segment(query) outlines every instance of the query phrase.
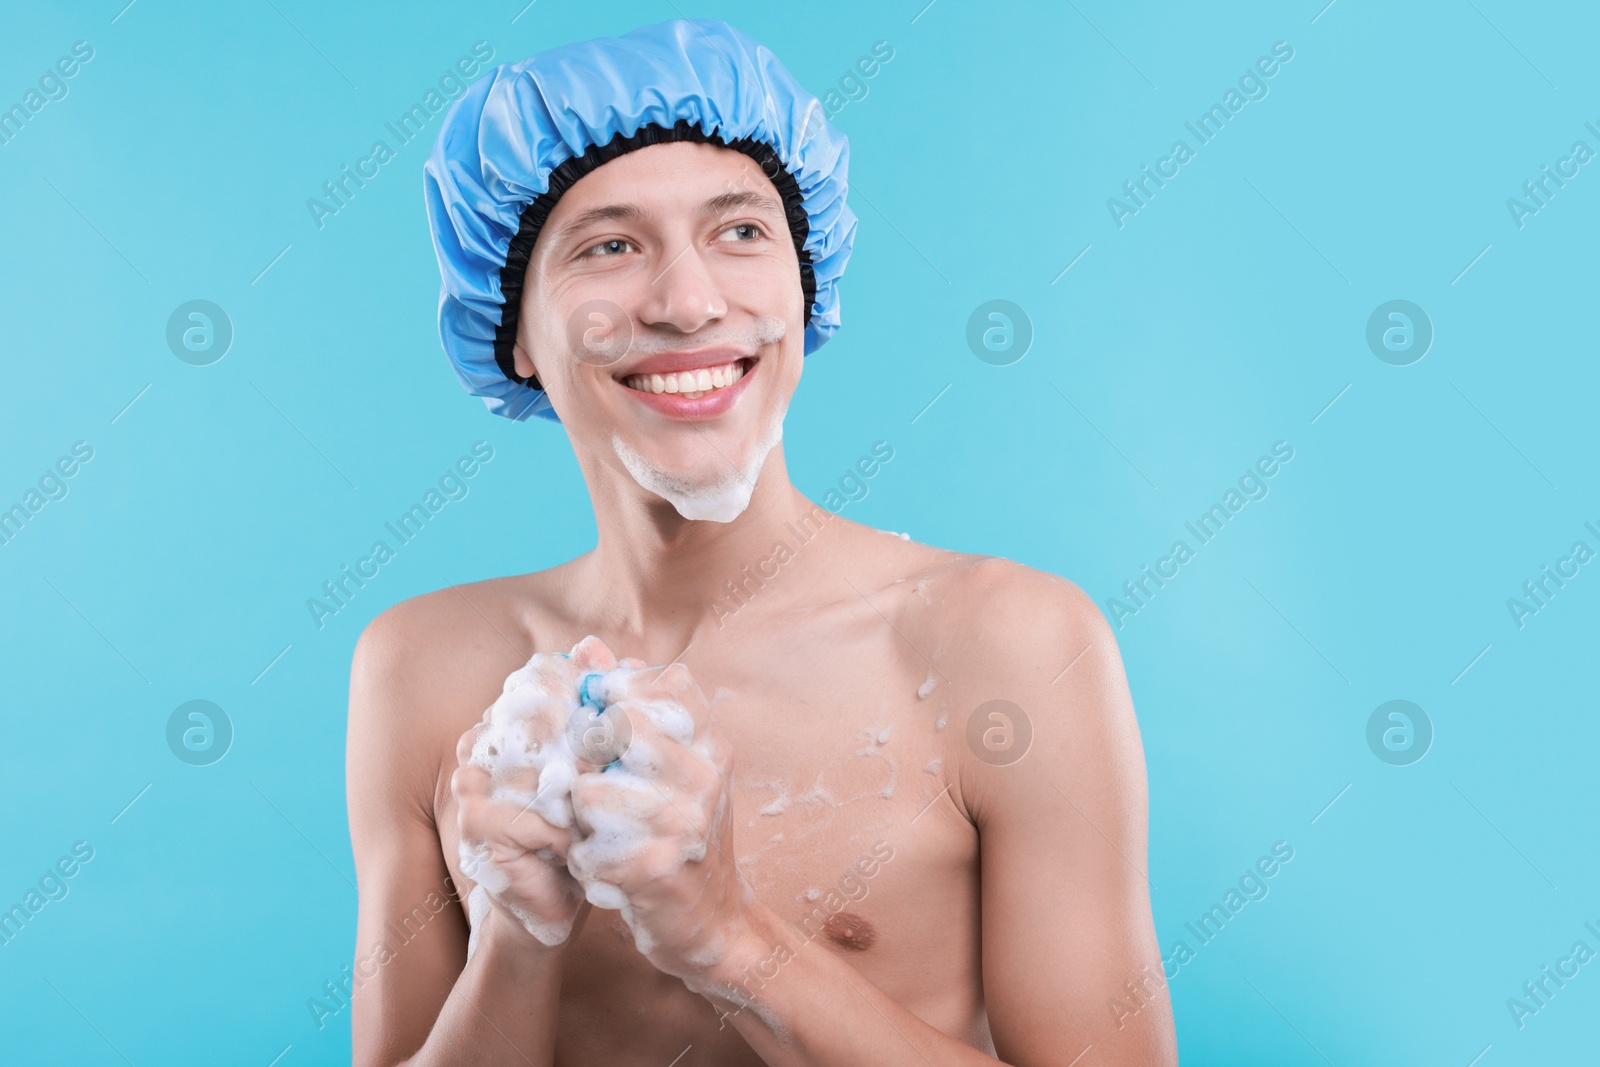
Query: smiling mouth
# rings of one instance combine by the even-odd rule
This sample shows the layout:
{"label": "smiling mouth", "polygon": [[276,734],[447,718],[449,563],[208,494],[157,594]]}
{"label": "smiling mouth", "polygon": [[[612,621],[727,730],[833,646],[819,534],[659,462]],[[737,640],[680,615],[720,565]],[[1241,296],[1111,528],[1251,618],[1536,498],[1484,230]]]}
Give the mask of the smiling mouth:
{"label": "smiling mouth", "polygon": [[672,394],[687,399],[697,399],[734,385],[758,363],[758,357],[747,357],[729,363],[667,374],[634,374],[619,379],[623,385],[636,391],[657,394]]}

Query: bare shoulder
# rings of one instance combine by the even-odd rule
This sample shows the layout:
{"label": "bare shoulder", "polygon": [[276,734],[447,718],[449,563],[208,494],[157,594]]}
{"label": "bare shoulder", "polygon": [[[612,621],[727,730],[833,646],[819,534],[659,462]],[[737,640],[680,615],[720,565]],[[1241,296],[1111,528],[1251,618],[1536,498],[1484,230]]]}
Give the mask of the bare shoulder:
{"label": "bare shoulder", "polygon": [[951,679],[967,696],[1013,692],[1032,698],[1068,699],[1081,684],[1122,683],[1121,657],[1112,629],[1093,599],[1071,580],[1003,558],[951,551],[913,542],[895,541],[885,546],[886,565],[881,570],[885,603],[895,605],[894,623],[915,646],[943,656]]}
{"label": "bare shoulder", "polygon": [[537,644],[546,616],[541,575],[524,575],[453,586],[403,601],[382,612],[366,627],[356,645],[351,666],[348,751],[351,787],[402,791],[409,802],[430,809],[438,789],[440,760],[454,749],[455,740],[499,695],[505,677],[527,660]]}
{"label": "bare shoulder", "polygon": [[1071,580],[1003,558],[935,550],[917,577],[918,592],[929,602],[933,624],[951,640],[944,643],[962,652],[962,659],[989,666],[1016,680],[1042,674],[1047,683],[1078,653],[1118,655],[1114,634],[1093,599]]}
{"label": "bare shoulder", "polygon": [[401,601],[379,614],[364,630],[355,648],[355,667],[399,670],[422,680],[437,673],[440,666],[485,649],[493,653],[495,642],[515,649],[525,642],[531,625],[537,624],[540,613],[538,574],[494,579],[449,587]]}
{"label": "bare shoulder", "polygon": [[[1116,643],[1109,625],[1091,597],[1069,579],[1000,557],[980,557],[968,568],[956,590],[959,613],[973,624],[972,641],[1008,668],[1020,667],[1039,659],[1050,660],[1063,650],[1074,655],[1085,649],[1116,652]],[[1053,668],[1050,677],[1067,664],[1063,660]],[[1039,669],[1049,668],[1049,662],[1038,662]]]}
{"label": "bare shoulder", "polygon": [[[1112,765],[1131,770],[1142,758],[1137,725],[1119,650],[1111,627],[1091,597],[1069,579],[999,557],[944,553],[918,579],[929,602],[922,617],[908,623],[905,632],[925,648],[939,649],[939,672],[951,682],[945,701],[959,724],[982,720],[975,735],[964,731],[951,743],[958,798],[977,822],[1005,796],[1020,804],[1047,791],[1054,775],[1068,772],[1080,780],[1100,780]],[[977,751],[975,737],[1019,745],[1027,758],[1005,759],[1003,751]]]}

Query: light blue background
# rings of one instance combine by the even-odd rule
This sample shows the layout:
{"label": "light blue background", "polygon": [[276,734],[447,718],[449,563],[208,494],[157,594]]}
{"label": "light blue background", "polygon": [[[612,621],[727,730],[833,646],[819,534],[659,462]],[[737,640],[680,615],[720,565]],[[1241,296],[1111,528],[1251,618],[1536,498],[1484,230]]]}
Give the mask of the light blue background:
{"label": "light blue background", "polygon": [[[497,421],[456,385],[436,338],[437,271],[422,210],[420,168],[438,119],[319,231],[305,203],[479,39],[507,63],[549,46],[681,15],[724,17],[775,48],[800,81],[820,95],[881,39],[896,55],[834,119],[852,139],[851,201],[862,222],[843,288],[843,331],[810,360],[785,433],[792,477],[816,499],[880,438],[896,452],[847,516],[940,546],[1007,557],[1069,577],[1104,603],[1281,439],[1295,459],[1118,634],[1150,767],[1152,899],[1164,951],[1278,839],[1296,856],[1171,983],[1184,1064],[1541,1065],[1595,1055],[1600,963],[1592,963],[1519,1031],[1505,1002],[1600,922],[1595,783],[1600,566],[1590,565],[1520,630],[1505,602],[1599,523],[1594,322],[1600,164],[1590,164],[1519,230],[1505,202],[1600,122],[1595,16],[1584,5],[1475,0],[1206,5],[925,2],[748,6],[570,2],[321,6],[296,0],[226,5],[112,2],[11,6],[0,39],[0,106],[10,106],[80,38],[96,55],[0,154],[0,303],[5,316],[0,505],[9,507],[78,439],[96,455],[0,554],[4,838],[0,906],[9,907],[78,839],[96,855],[0,954],[3,1059],[16,1062],[330,1064],[349,1060],[347,1012],[319,1032],[305,1004],[350,959],[356,911],[342,777],[348,663],[361,627],[386,606],[449,583],[547,567],[589,548],[594,533],[584,490],[559,427]],[[304,604],[479,439],[496,459],[338,615],[317,630]],[[1279,40],[1295,58],[1121,230],[1107,204]],[[208,768],[178,762],[163,735],[173,708],[196,697],[221,704],[237,731],[229,754]],[[1407,768],[1380,763],[1364,739],[1370,712],[1393,697],[1418,702],[1437,731],[1429,754]],[[1406,368],[1380,362],[1363,339],[1370,312],[1395,297],[1422,305],[1437,333],[1427,357]],[[163,336],[172,309],[194,298],[225,307],[237,334],[225,359],[203,368],[175,359]],[[997,297],[1023,306],[1036,334],[1026,358],[1001,368],[977,360],[964,339],[971,310]]]}

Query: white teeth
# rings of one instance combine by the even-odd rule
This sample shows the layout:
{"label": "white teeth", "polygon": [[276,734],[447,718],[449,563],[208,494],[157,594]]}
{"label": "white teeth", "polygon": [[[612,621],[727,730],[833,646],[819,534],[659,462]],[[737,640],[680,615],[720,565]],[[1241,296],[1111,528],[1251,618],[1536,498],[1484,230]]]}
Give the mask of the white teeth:
{"label": "white teeth", "polygon": [[711,391],[732,385],[743,377],[744,369],[741,363],[731,363],[715,367],[665,374],[643,374],[631,375],[623,379],[623,385],[637,390],[659,394],[664,393],[680,395],[688,399],[695,399]]}

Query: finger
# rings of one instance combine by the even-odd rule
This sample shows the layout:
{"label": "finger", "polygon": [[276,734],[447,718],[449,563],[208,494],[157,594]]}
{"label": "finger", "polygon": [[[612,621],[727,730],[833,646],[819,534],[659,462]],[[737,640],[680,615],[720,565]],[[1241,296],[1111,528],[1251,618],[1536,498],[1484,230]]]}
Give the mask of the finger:
{"label": "finger", "polygon": [[[714,768],[716,764],[713,751],[715,739],[719,734],[711,722],[697,725],[689,711],[672,699],[625,700],[611,705],[607,712],[619,712],[626,717],[629,733],[628,742],[621,752],[622,766],[647,777],[661,777],[675,765],[701,763]],[[672,781],[685,784],[692,779],[680,774],[669,776]]]}
{"label": "finger", "polygon": [[702,709],[708,706],[703,693],[688,666],[680,661],[668,665],[655,676],[654,683],[665,693],[691,709]]}
{"label": "finger", "polygon": [[617,668],[619,662],[607,645],[598,636],[588,635],[575,645],[570,655],[572,663],[581,670],[609,671]]}
{"label": "finger", "polygon": [[598,770],[615,760],[632,743],[633,723],[625,707],[613,705],[602,711],[587,706],[574,711],[567,721],[566,738],[576,769],[581,772]]}
{"label": "finger", "polygon": [[565,655],[552,653],[534,653],[524,666],[513,672],[505,680],[503,692],[508,693],[526,686],[533,686],[548,692],[559,692],[571,679],[573,671],[569,658]]}
{"label": "finger", "polygon": [[515,802],[525,806],[539,791],[540,771],[534,767],[503,763],[489,770],[492,784],[490,796],[498,802]]}
{"label": "finger", "polygon": [[[660,668],[646,668],[617,679],[610,687],[612,700],[635,700],[644,705],[655,703],[675,705],[688,715],[688,736],[681,738],[682,743],[687,743],[704,728],[710,717],[709,705],[687,666],[681,663],[673,663]],[[662,708],[663,714],[654,717],[665,726],[678,717]],[[669,732],[677,733],[676,726],[668,726]]]}
{"label": "finger", "polygon": [[[677,874],[687,862],[703,859],[703,850],[678,839],[651,839],[641,843],[623,858],[593,842],[576,842],[568,859],[568,869],[587,889],[597,884],[615,886],[623,898],[635,897],[651,883]],[[601,889],[599,894],[601,906],[609,906],[615,895]]]}
{"label": "finger", "polygon": [[503,708],[497,707],[492,733],[483,737],[474,753],[474,761],[487,765],[512,764],[531,766],[545,761],[551,746],[555,745],[564,732],[571,712],[571,700],[542,695],[536,699]]}
{"label": "finger", "polygon": [[458,828],[460,837],[502,848],[510,847],[513,855],[559,845],[564,848],[571,832],[553,825],[525,804],[510,803],[491,799],[472,798],[461,803],[458,808]]}
{"label": "finger", "polygon": [[579,776],[573,781],[572,792],[575,819],[583,836],[591,838],[601,827],[594,819],[602,819],[619,831],[627,828],[616,823],[620,820],[647,825],[670,803],[663,791],[652,784],[633,777],[594,773]]}
{"label": "finger", "polygon": [[[626,741],[618,747],[617,763],[628,777],[640,779],[662,792],[692,795],[713,795],[725,790],[725,783],[731,776],[731,747],[718,731],[713,730],[687,746],[660,727],[638,702],[623,702],[609,706],[607,715],[620,715],[620,721],[627,724]],[[599,770],[583,769],[574,781],[596,776],[611,779],[619,776]],[[729,762],[719,761],[716,745],[720,742]],[[687,715],[678,709],[681,722],[687,722]]]}
{"label": "finger", "polygon": [[673,873],[686,862],[704,860],[717,817],[695,797],[675,796],[670,798],[654,790],[630,788],[615,779],[597,776],[593,782],[575,788],[575,809],[591,829],[585,837],[575,837],[567,856],[568,867],[582,880],[608,882],[626,889]]}
{"label": "finger", "polygon": [[451,789],[457,803],[457,824],[461,837],[482,841],[491,840],[513,844],[522,849],[536,849],[564,839],[571,831],[544,816],[549,813],[539,801],[552,799],[539,791],[538,771],[520,769],[491,771],[469,763],[452,772]]}
{"label": "finger", "polygon": [[636,780],[630,786],[618,784],[617,776],[590,775],[587,781],[574,781],[574,813],[581,835],[575,833],[566,857],[569,869],[582,880],[616,882],[618,874],[654,840],[658,833],[653,822],[664,807],[664,801],[654,789]]}
{"label": "finger", "polygon": [[475,747],[479,738],[488,726],[488,722],[480,722],[473,725],[460,736],[456,749],[458,764],[463,765],[468,764],[472,758]]}
{"label": "finger", "polygon": [[488,799],[493,787],[491,771],[471,763],[462,763],[451,774],[450,789],[458,804],[463,803],[468,800]]}
{"label": "finger", "polygon": [[632,776],[596,774],[582,777],[573,784],[574,817],[579,831],[575,836],[573,847],[588,841],[589,846],[580,852],[592,855],[597,848],[631,853],[641,840],[669,840],[694,853],[702,854],[705,841],[720,817],[723,791],[712,781],[698,789],[663,788],[659,782],[644,781]]}

